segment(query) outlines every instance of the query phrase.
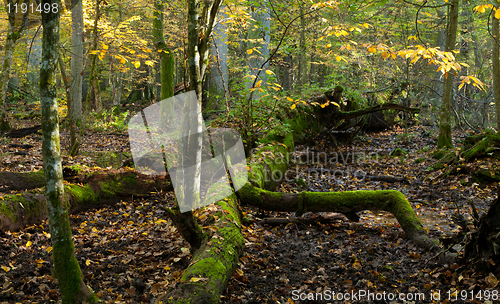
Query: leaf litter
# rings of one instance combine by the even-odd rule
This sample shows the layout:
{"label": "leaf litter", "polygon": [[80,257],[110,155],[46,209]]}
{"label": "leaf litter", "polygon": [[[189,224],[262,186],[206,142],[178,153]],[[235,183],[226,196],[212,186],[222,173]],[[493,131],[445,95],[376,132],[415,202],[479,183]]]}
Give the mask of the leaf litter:
{"label": "leaf litter", "polygon": [[[331,223],[310,225],[290,224],[273,227],[260,224],[259,220],[266,217],[293,217],[294,214],[264,212],[248,206],[243,208],[251,221],[243,230],[246,241],[245,251],[221,301],[225,303],[334,303],[326,300],[293,300],[294,292],[309,293],[324,293],[328,290],[343,293],[362,290],[381,293],[422,293],[427,297],[422,301],[409,301],[405,303],[431,303],[430,294],[440,291],[442,300],[457,290],[459,303],[461,292],[494,291],[498,286],[497,274],[478,274],[454,263],[444,263],[416,247],[406,239],[402,230],[391,214],[366,212],[360,215],[360,222],[350,222],[341,216]],[[467,175],[451,176],[447,179],[437,179],[438,173],[424,171],[435,161],[431,158],[431,151],[435,144],[434,136],[422,136],[430,130],[423,127],[415,127],[409,131],[410,141],[399,132],[390,131],[358,137],[350,147],[342,147],[336,152],[345,154],[336,162],[292,162],[287,181],[276,190],[287,192],[397,189],[405,194],[431,235],[438,237],[449,237],[461,232],[450,216],[458,209],[470,220],[470,209],[466,201],[473,200],[480,212],[485,212],[493,198],[493,186],[460,183]],[[173,200],[173,193],[157,193],[148,198],[142,198],[70,216],[76,253],[85,281],[105,303],[151,303],[156,296],[174,285],[190,262],[191,255],[188,244],[182,239],[161,208]],[[16,232],[0,232],[0,303],[56,303],[60,296],[56,280],[50,275],[52,270],[50,236],[46,220],[43,224],[30,226]],[[36,134],[23,139],[15,139],[1,143],[2,153],[6,157],[1,170],[22,171],[40,170],[41,166],[41,141]],[[319,139],[314,145],[297,147],[296,155],[317,151],[335,152],[328,139]],[[16,155],[5,146],[12,143],[33,145],[30,157]],[[404,176],[408,182],[389,183],[365,178],[374,175]],[[97,166],[93,158],[87,155],[73,159],[65,158],[65,162]],[[108,136],[109,147],[127,146],[126,139],[120,136]],[[339,171],[336,177],[329,176],[322,170],[312,175],[308,172],[312,167]],[[88,151],[108,151],[107,145],[88,145]],[[404,148],[408,154],[396,157],[389,156],[395,148]],[[469,294],[467,303],[494,303],[483,298],[471,298]],[[208,220],[211,210],[199,210],[201,221]],[[293,182],[296,177],[303,177],[307,184]],[[374,158],[357,159],[362,152]],[[307,213],[304,217],[315,218],[323,215]],[[379,303],[404,303],[400,301],[375,301]],[[352,174],[357,170],[362,171],[366,176]],[[342,303],[363,303],[343,299]],[[94,135],[90,133],[88,143],[93,142]],[[460,251],[460,246],[450,250]],[[353,155],[349,162],[346,156]]]}

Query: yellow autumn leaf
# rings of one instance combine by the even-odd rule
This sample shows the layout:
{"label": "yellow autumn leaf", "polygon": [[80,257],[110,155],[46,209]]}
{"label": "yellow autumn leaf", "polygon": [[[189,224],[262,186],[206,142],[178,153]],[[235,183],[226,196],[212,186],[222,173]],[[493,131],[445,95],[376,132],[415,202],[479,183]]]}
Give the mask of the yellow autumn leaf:
{"label": "yellow autumn leaf", "polygon": [[135,54],[135,50],[130,50],[129,53],[131,54]]}
{"label": "yellow autumn leaf", "polygon": [[154,61],[149,60],[145,61],[145,64],[149,66],[153,67],[154,63],[152,62]]}
{"label": "yellow autumn leaf", "polygon": [[134,64],[135,68],[139,68],[141,64],[140,63],[139,61],[136,61],[132,64]]}
{"label": "yellow autumn leaf", "polygon": [[332,46],[331,43],[330,43],[325,46],[328,48],[330,48]]}
{"label": "yellow autumn leaf", "polygon": [[495,12],[495,17],[496,19],[500,19],[500,9],[497,9]]}
{"label": "yellow autumn leaf", "polygon": [[99,53],[99,51],[97,50],[93,50],[88,52],[90,53],[88,54],[95,55]]}
{"label": "yellow autumn leaf", "polygon": [[342,57],[340,56],[336,56],[336,59],[339,63],[342,59]]}
{"label": "yellow autumn leaf", "polygon": [[202,279],[200,278],[196,278],[194,277],[190,279],[190,282],[198,282]]}
{"label": "yellow autumn leaf", "polygon": [[4,271],[6,272],[10,271],[10,268],[5,266],[1,266]]}
{"label": "yellow autumn leaf", "polygon": [[294,103],[291,107],[291,110],[293,110],[297,107],[296,106]]}
{"label": "yellow autumn leaf", "polygon": [[291,102],[295,101],[291,98],[290,97],[286,97],[287,100]]}
{"label": "yellow autumn leaf", "polygon": [[263,80],[259,80],[259,82],[258,80],[255,86],[255,88],[260,88],[262,81]]}
{"label": "yellow autumn leaf", "polygon": [[266,72],[265,70],[266,74],[271,75],[276,74],[274,72],[270,70],[266,70]]}
{"label": "yellow autumn leaf", "polygon": [[103,49],[106,50],[109,48],[108,45],[104,44],[103,45]]}
{"label": "yellow autumn leaf", "polygon": [[249,55],[253,53],[253,50],[252,49],[248,49],[247,51],[247,55],[248,53]]}
{"label": "yellow autumn leaf", "polygon": [[354,263],[353,263],[352,267],[357,270],[358,270],[362,269],[362,265],[357,261]]}
{"label": "yellow autumn leaf", "polygon": [[50,253],[53,249],[53,247],[48,247],[48,248],[44,250],[48,253]]}
{"label": "yellow autumn leaf", "polygon": [[88,266],[91,264],[91,260],[89,260],[87,259],[85,263],[87,267]]}
{"label": "yellow autumn leaf", "polygon": [[25,246],[26,247],[30,247],[32,244],[32,242],[30,241],[28,241]]}

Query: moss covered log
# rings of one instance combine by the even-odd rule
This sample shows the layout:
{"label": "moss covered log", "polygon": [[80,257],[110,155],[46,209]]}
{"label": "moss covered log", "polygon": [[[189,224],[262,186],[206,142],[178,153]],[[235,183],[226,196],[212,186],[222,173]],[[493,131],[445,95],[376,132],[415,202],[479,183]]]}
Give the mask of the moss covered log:
{"label": "moss covered log", "polygon": [[296,115],[302,123],[293,123],[293,118],[286,122],[294,126],[294,130],[283,138],[273,137],[274,144],[265,146],[258,150],[248,159],[249,167],[249,183],[236,193],[242,202],[270,211],[303,213],[308,211],[315,212],[337,212],[342,213],[354,221],[358,218],[356,213],[364,210],[378,211],[380,210],[392,213],[396,218],[408,237],[419,246],[428,250],[435,250],[441,245],[438,241],[429,237],[405,196],[400,192],[395,190],[373,191],[325,192],[304,192],[297,194],[288,194],[268,191],[274,190],[282,180],[288,167],[291,155],[294,150],[294,140],[300,137],[304,129],[309,128],[308,120],[316,128],[318,122],[306,119],[311,113],[303,112]]}
{"label": "moss covered log", "polygon": [[[107,204],[111,204],[125,198],[129,198],[135,195],[149,195],[149,193],[160,190],[167,191],[173,190],[171,184],[167,182],[164,176],[154,177],[138,173],[134,171],[114,170],[116,171],[105,172],[93,174],[85,178],[85,185],[70,184],[66,184],[64,190],[66,198],[69,203],[69,212],[74,213],[93,208],[97,208]],[[42,220],[47,218],[47,207],[44,193],[40,190],[33,190],[18,194],[5,195],[0,198],[0,229],[4,231],[10,230],[11,231],[19,229],[26,225],[38,223]]]}
{"label": "moss covered log", "polygon": [[267,211],[290,212],[297,212],[299,215],[306,212],[335,212],[344,214],[350,219],[356,220],[357,217],[355,213],[366,210],[377,211],[386,211],[394,215],[405,232],[408,239],[412,240],[419,246],[428,250],[433,250],[439,248],[440,244],[438,241],[429,237],[405,196],[401,192],[394,190],[366,191],[367,190],[339,192],[312,192],[290,193],[281,193],[268,191],[248,184],[238,191],[238,196],[242,202],[252,205]]}
{"label": "moss covered log", "polygon": [[193,254],[193,259],[189,266],[185,271],[180,281],[175,288],[170,290],[165,294],[156,299],[155,303],[181,303],[188,304],[211,303],[219,303],[221,294],[223,293],[231,276],[237,265],[239,257],[243,250],[245,242],[241,232],[241,216],[236,197],[234,194],[229,197],[216,203],[219,210],[216,214],[218,220],[207,231],[212,231],[213,235]]}
{"label": "moss covered log", "polygon": [[7,191],[12,190],[17,191],[26,190],[44,187],[45,185],[45,179],[43,171],[29,172],[18,172],[0,171],[0,191]]}

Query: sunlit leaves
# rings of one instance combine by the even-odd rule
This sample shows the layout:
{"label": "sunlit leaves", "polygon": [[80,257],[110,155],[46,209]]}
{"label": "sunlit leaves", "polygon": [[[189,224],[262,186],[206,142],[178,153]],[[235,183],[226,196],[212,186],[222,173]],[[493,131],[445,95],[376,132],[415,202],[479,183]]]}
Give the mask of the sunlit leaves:
{"label": "sunlit leaves", "polygon": [[493,5],[491,4],[483,4],[485,5],[480,5],[475,7],[474,10],[475,12],[484,13],[485,13],[486,9],[492,9],[493,7]]}
{"label": "sunlit leaves", "polygon": [[461,76],[460,78],[461,82],[458,88],[459,90],[466,85],[470,85],[471,84],[475,87],[480,89],[481,90],[485,91],[484,83],[475,77],[473,76]]}

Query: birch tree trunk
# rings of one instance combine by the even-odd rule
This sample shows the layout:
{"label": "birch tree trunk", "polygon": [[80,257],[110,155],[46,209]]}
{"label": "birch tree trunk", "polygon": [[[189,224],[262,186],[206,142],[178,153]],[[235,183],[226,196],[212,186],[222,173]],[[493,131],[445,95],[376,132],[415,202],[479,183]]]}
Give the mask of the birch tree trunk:
{"label": "birch tree trunk", "polygon": [[[59,11],[51,10],[47,13],[42,12],[43,37],[42,42],[42,59],[40,71],[40,81],[43,145],[42,150],[46,183],[46,195],[48,207],[49,222],[53,254],[54,274],[57,279],[62,296],[62,303],[78,303],[89,302],[96,303],[97,299],[84,283],[79,265],[74,252],[74,245],[72,239],[67,207],[64,197],[64,193],[60,152],[59,121],[58,116],[56,94],[56,70],[58,62],[59,30]],[[58,0],[43,0],[41,5],[48,4],[52,7],[60,5]]]}
{"label": "birch tree trunk", "polygon": [[[440,121],[438,141],[437,148],[439,149],[444,147],[453,148],[451,129],[453,94],[453,75],[454,71],[451,70],[445,74],[445,80],[443,92],[443,100],[440,113]],[[450,52],[454,50],[456,41],[458,22],[459,0],[452,0],[450,6],[448,27],[445,52]]]}

